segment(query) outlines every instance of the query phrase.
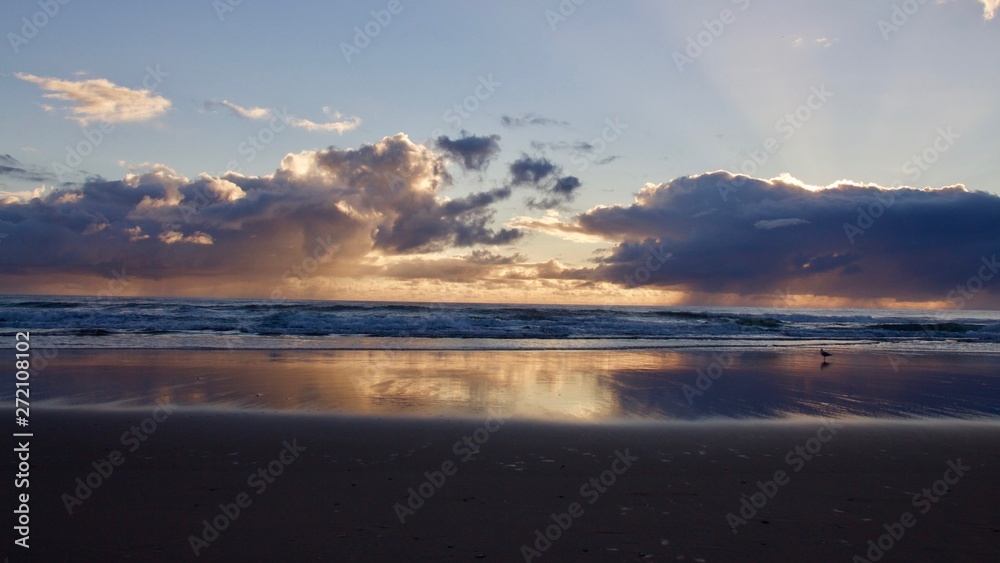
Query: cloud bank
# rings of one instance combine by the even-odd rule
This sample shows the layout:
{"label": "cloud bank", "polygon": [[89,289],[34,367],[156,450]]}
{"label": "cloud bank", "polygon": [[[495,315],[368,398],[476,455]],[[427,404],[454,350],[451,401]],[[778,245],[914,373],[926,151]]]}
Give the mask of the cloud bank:
{"label": "cloud bank", "polygon": [[364,274],[380,259],[483,245],[505,245],[518,239],[521,233],[515,229],[492,230],[492,204],[509,196],[509,190],[501,189],[450,199],[440,194],[451,182],[443,157],[399,134],[356,149],[331,148],[287,155],[273,175],[254,177],[232,173],[219,177],[203,175],[193,181],[161,165],[120,180],[91,179],[74,189],[60,190],[27,201],[9,198],[0,203],[0,232],[8,236],[0,246],[0,263],[6,276],[47,277],[69,274],[105,277],[124,268],[132,275],[155,280],[189,277],[244,280],[245,284],[265,288],[280,282],[281,272],[306,259],[322,258],[313,275],[347,276]]}
{"label": "cloud bank", "polygon": [[[653,286],[697,294],[764,295],[787,290],[800,294],[861,300],[943,301],[949,292],[972,278],[996,275],[991,266],[1000,250],[1000,197],[958,185],[937,189],[892,189],[844,181],[822,188],[812,188],[788,176],[767,180],[716,172],[644,186],[631,205],[600,206],[566,221],[517,218],[509,225],[548,233],[571,240],[603,239],[614,244],[609,254],[595,260],[597,267],[579,274],[592,281]],[[1000,305],[997,292],[983,277],[977,300],[969,300],[969,306],[994,307]],[[667,254],[669,258],[655,271],[641,269]]]}
{"label": "cloud bank", "polygon": [[[879,305],[910,304],[948,305],[948,294],[960,289],[970,294],[961,303],[968,308],[999,308],[1000,197],[958,185],[935,189],[888,188],[845,180],[826,187],[810,186],[789,176],[763,180],[719,171],[644,186],[631,204],[601,205],[566,219],[550,209],[574,196],[582,183],[545,158],[523,155],[509,165],[507,185],[454,198],[446,195],[453,181],[447,170],[448,157],[458,157],[466,169],[483,168],[494,154],[495,136],[439,140],[433,148],[413,143],[403,133],[355,148],[312,150],[286,156],[272,175],[250,177],[235,173],[189,179],[163,165],[153,165],[117,180],[95,179],[67,188],[0,200],[0,281],[7,292],[51,286],[58,279],[106,280],[121,271],[135,277],[140,292],[164,294],[179,286],[194,294],[263,296],[300,278],[295,269],[306,267],[312,280],[371,280],[366,298],[452,299],[611,303],[774,304],[774,294],[808,296],[808,303]],[[524,241],[526,233],[544,233],[578,243],[603,246],[591,261],[567,265],[548,257],[532,263],[519,251],[540,239]],[[520,189],[529,189],[543,200],[528,199],[528,208],[549,209],[542,217],[517,217],[495,226],[495,206]],[[9,176],[31,174],[16,158],[2,157],[0,165]],[[345,294],[326,291],[311,296],[348,299]]]}

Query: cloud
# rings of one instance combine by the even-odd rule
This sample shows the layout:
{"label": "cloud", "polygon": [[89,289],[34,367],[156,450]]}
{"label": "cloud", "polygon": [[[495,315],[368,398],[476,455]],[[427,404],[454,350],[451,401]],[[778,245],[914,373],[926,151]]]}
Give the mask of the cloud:
{"label": "cloud", "polygon": [[453,140],[443,135],[437,138],[436,145],[440,149],[457,158],[466,170],[482,171],[486,169],[491,160],[500,150],[499,142],[500,138],[498,135],[482,136],[468,136],[463,132],[462,138]]}
{"label": "cloud", "polygon": [[219,107],[227,108],[235,115],[241,118],[254,120],[269,119],[273,115],[270,109],[256,106],[252,107],[243,107],[225,100],[219,101],[211,101],[205,102],[204,107],[209,110]]}
{"label": "cloud", "polygon": [[504,256],[499,253],[486,249],[475,249],[468,255],[464,257],[467,261],[478,264],[501,265],[506,265],[525,262],[526,258],[522,255],[518,253],[513,254],[508,256]]}
{"label": "cloud", "polygon": [[797,218],[787,218],[783,219],[765,220],[760,220],[754,223],[755,228],[767,230],[804,224],[808,224],[809,221]]}
{"label": "cloud", "polygon": [[96,120],[111,123],[148,121],[166,112],[172,106],[170,101],[148,89],[135,90],[117,85],[106,79],[90,79],[75,81],[52,78],[40,77],[25,73],[15,73],[19,79],[35,84],[50,93],[43,94],[44,98],[69,102],[67,118],[75,120],[84,126]]}
{"label": "cloud", "polygon": [[212,112],[217,108],[226,108],[233,114],[243,119],[254,120],[277,120],[290,126],[313,132],[335,132],[339,134],[356,129],[362,122],[360,118],[356,116],[346,118],[339,112],[327,107],[322,108],[323,113],[333,120],[322,124],[310,120],[289,115],[286,111],[279,111],[258,106],[244,107],[226,100],[219,101],[208,101],[204,103],[204,108]]}
{"label": "cloud", "polygon": [[528,207],[534,209],[548,210],[558,208],[568,201],[573,200],[576,190],[582,185],[579,179],[573,176],[559,177],[562,171],[560,167],[543,157],[536,157],[523,156],[509,165],[513,186],[531,185],[543,194],[541,198],[528,198],[525,202]]}
{"label": "cloud", "polygon": [[[578,274],[587,279],[622,284],[653,256],[671,255],[668,261],[649,275],[647,286],[695,293],[751,296],[773,293],[776,288],[789,288],[794,293],[855,300],[884,299],[943,301],[951,290],[977,276],[981,267],[1000,251],[1000,196],[956,186],[934,189],[892,189],[846,181],[813,190],[789,176],[766,180],[717,172],[680,178],[661,184],[647,184],[631,205],[599,206],[569,220],[514,218],[509,226],[543,232],[571,240],[607,240],[615,243],[609,255],[595,259],[596,268]],[[978,302],[983,307],[1000,304],[995,292],[984,283]]]}
{"label": "cloud", "polygon": [[39,169],[22,163],[14,157],[8,154],[0,154],[0,176],[5,176],[30,182],[47,182],[55,179],[51,173]]}
{"label": "cloud", "polygon": [[530,145],[533,150],[540,151],[548,150],[569,152],[572,160],[581,162],[588,161],[595,165],[604,165],[614,161],[620,159],[621,155],[610,155],[599,158],[597,157],[606,147],[600,148],[594,144],[586,141],[567,142],[563,141],[551,142],[531,141]]}
{"label": "cloud", "polygon": [[[975,0],[983,5],[983,17],[985,21],[989,21],[993,19],[1000,4],[1000,0]],[[937,3],[944,3],[955,0],[937,0]]]}
{"label": "cloud", "polygon": [[993,19],[1000,4],[1000,0],[978,0],[983,4],[984,14],[984,19],[988,21]]}
{"label": "cloud", "polygon": [[506,127],[512,128],[521,127],[532,125],[537,126],[568,126],[567,122],[544,117],[532,112],[515,116],[505,115],[501,116],[501,124]]}
{"label": "cloud", "polygon": [[123,269],[139,280],[193,280],[213,288],[226,281],[262,295],[285,282],[289,269],[308,263],[316,276],[348,277],[378,270],[378,260],[440,252],[448,249],[510,244],[522,235],[516,228],[492,229],[493,205],[511,195],[508,187],[451,199],[440,194],[451,182],[443,157],[399,134],[357,148],[316,150],[287,155],[272,175],[246,176],[232,172],[220,178],[204,174],[193,181],[164,166],[154,165],[118,180],[91,179],[77,187],[57,191],[29,200],[9,198],[0,203],[0,233],[8,235],[0,250],[0,262],[8,289],[15,277],[25,285],[57,276],[108,276]]}
{"label": "cloud", "polygon": [[361,119],[356,116],[346,118],[338,111],[334,111],[328,107],[323,107],[323,113],[333,120],[325,123],[318,123],[305,119],[290,116],[286,118],[285,122],[294,127],[302,128],[313,132],[318,131],[322,132],[333,131],[339,134],[356,129],[361,123]]}
{"label": "cloud", "polygon": [[557,172],[557,167],[550,161],[544,157],[534,158],[524,155],[509,165],[509,170],[512,176],[514,185],[531,184],[539,184]]}
{"label": "cloud", "polygon": [[573,176],[567,176],[558,179],[552,189],[553,192],[563,196],[571,197],[576,189],[578,189],[582,184],[578,178]]}
{"label": "cloud", "polygon": [[593,234],[577,223],[563,221],[554,215],[548,215],[544,217],[536,218],[521,216],[515,217],[508,221],[507,226],[517,229],[538,231],[554,235],[569,241],[585,243],[606,242],[612,242],[613,239],[601,235]]}
{"label": "cloud", "polygon": [[[168,245],[177,243],[210,245],[214,242],[211,236],[200,231],[196,231],[189,236],[177,231],[166,231],[158,235],[159,240]],[[130,243],[139,240],[143,240],[143,237],[139,237],[135,235],[135,231],[130,229],[124,229],[129,236]],[[141,229],[136,226],[136,230]]]}
{"label": "cloud", "polygon": [[590,153],[596,149],[595,145],[589,142],[583,141],[570,142],[564,141],[547,142],[537,141],[531,141],[530,145],[535,150],[541,151],[547,149],[558,151],[567,151],[579,153]]}
{"label": "cloud", "polygon": [[534,209],[549,210],[558,208],[568,201],[572,201],[575,195],[575,190],[582,185],[578,178],[571,176],[566,176],[555,180],[555,182],[545,185],[538,186],[546,195],[540,199],[530,198],[526,199],[526,205],[530,208]]}

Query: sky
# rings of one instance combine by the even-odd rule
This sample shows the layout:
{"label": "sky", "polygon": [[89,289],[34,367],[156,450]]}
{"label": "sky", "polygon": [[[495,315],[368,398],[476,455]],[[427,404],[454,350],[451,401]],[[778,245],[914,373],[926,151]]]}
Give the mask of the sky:
{"label": "sky", "polygon": [[0,293],[344,299],[357,300],[838,307],[1000,308],[995,255],[1000,248],[1000,111],[1000,20],[997,0],[616,2],[593,0],[416,3],[403,0],[360,2],[229,0],[159,3],[41,0],[0,5],[0,99]]}

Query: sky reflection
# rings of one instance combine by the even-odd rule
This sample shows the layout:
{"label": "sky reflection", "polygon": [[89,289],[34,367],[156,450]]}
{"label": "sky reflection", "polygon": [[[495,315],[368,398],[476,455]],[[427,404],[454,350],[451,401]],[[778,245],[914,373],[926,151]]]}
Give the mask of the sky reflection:
{"label": "sky reflection", "polygon": [[805,416],[848,418],[975,418],[1000,416],[1000,382],[993,358],[967,355],[943,356],[912,356],[895,370],[886,355],[838,353],[826,367],[810,353],[733,352],[729,354],[667,351],[415,351],[374,350],[309,352],[301,351],[272,351],[66,350],[33,379],[35,405],[114,408],[144,407],[159,401],[199,408],[294,412],[318,412],[368,416],[480,416],[491,412],[515,418],[567,421],[748,419],[784,419]]}

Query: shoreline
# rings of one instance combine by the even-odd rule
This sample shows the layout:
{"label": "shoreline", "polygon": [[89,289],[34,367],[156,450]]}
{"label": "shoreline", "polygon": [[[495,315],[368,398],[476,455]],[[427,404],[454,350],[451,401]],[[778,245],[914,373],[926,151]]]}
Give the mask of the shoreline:
{"label": "shoreline", "polygon": [[[1000,396],[995,357],[963,354],[931,354],[892,359],[877,353],[838,353],[826,363],[811,354],[760,352],[594,351],[420,351],[402,350],[302,351],[61,350],[36,369],[32,381],[32,406],[91,406],[144,408],[159,403],[219,410],[352,414],[368,416],[477,417],[491,409],[521,418],[607,422],[637,420],[778,419],[798,417],[900,419],[917,418],[1000,419],[1000,405],[991,398]],[[13,401],[13,388],[0,390],[0,399]]]}

